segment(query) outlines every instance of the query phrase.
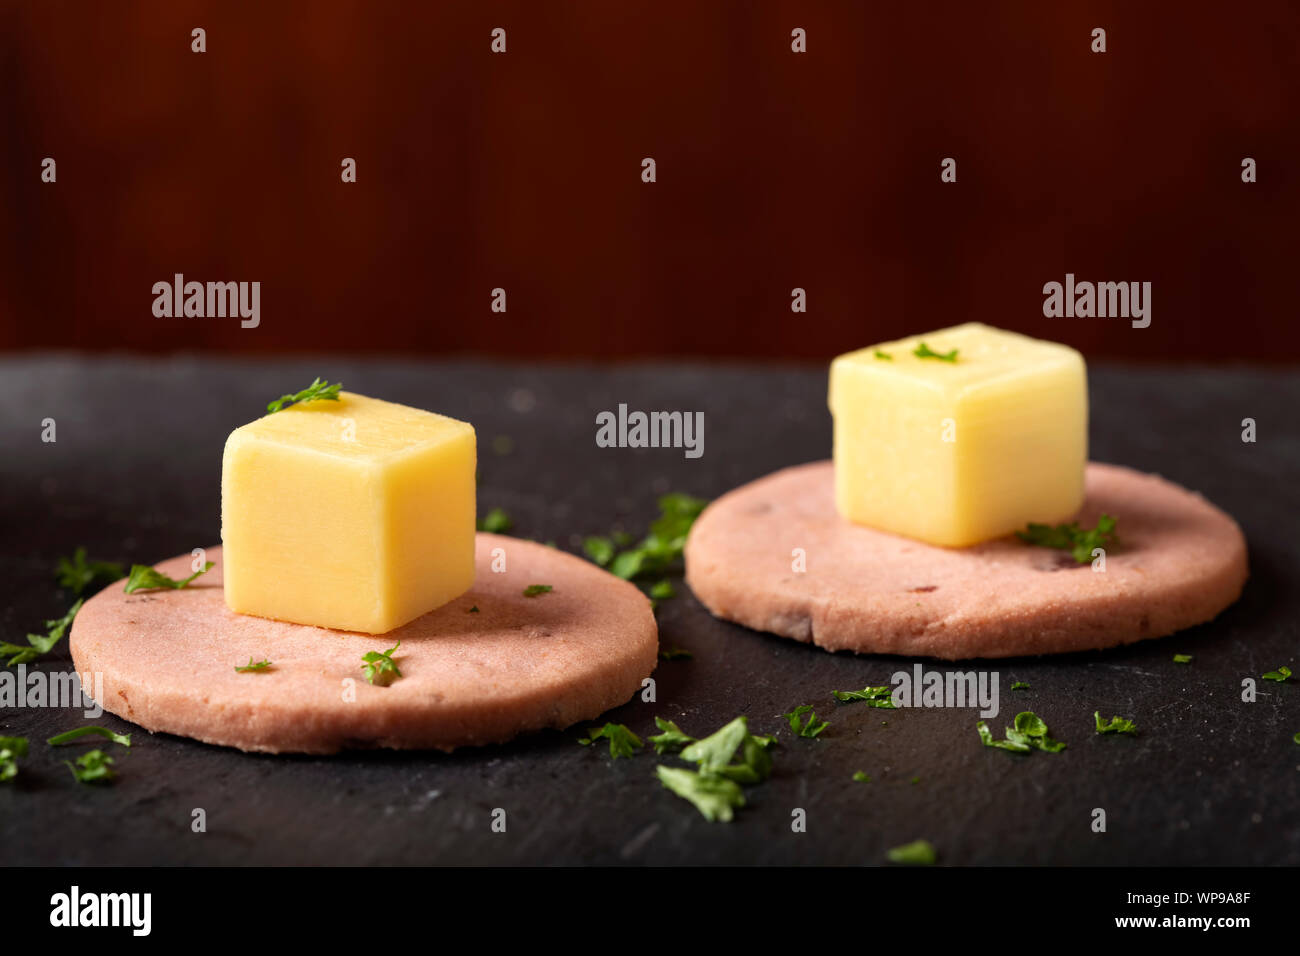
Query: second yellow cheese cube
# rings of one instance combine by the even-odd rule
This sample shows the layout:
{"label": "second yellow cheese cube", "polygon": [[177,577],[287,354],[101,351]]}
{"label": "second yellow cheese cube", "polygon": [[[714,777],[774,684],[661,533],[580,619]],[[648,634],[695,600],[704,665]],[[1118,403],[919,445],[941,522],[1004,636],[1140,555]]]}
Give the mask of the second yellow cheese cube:
{"label": "second yellow cheese cube", "polygon": [[342,391],[338,401],[316,401],[294,405],[234,430],[225,445],[222,482],[223,571],[226,604],[234,611],[297,623],[380,634],[406,623],[465,593],[474,582],[476,440],[472,425],[443,416]]}
{"label": "second yellow cheese cube", "polygon": [[[942,546],[966,546],[1023,529],[1028,522],[1055,523],[1069,519],[1082,505],[1087,448],[1087,392],[1084,359],[1072,348],[972,323],[847,353],[832,362],[829,401],[834,420],[834,459],[837,509],[846,520]],[[956,361],[916,355],[923,343],[931,353],[946,355],[957,349]]]}

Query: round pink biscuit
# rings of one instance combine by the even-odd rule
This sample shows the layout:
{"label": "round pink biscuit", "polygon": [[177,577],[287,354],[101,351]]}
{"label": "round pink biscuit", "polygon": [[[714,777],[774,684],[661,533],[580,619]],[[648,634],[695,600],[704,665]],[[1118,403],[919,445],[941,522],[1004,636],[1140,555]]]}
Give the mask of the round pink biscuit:
{"label": "round pink biscuit", "polygon": [[[224,605],[221,548],[208,549],[215,567],[186,589],[127,593],[115,584],[88,601],[74,620],[70,643],[77,672],[103,674],[103,708],[151,731],[163,731],[248,751],[330,753],[347,748],[452,748],[503,742],[525,731],[567,727],[628,701],[657,663],[657,628],[648,599],[634,586],[572,555],[532,542],[483,533],[477,536],[477,580],[473,590],[407,625],[377,637],[236,614]],[[363,678],[362,655],[400,643],[393,657],[403,676],[386,686],[373,686]],[[190,574],[190,555],[159,563],[158,569],[177,578]],[[272,661],[265,672],[235,672],[250,659]],[[506,573],[491,571],[494,548],[504,549]],[[525,587],[534,584],[552,585],[552,592],[525,598]]]}
{"label": "round pink biscuit", "polygon": [[[1238,598],[1248,574],[1245,539],[1235,521],[1199,496],[1161,478],[1112,465],[1092,463],[1087,466],[1085,503],[1076,520],[1090,528],[1102,512],[1116,517],[1118,543],[1106,556],[1104,573],[1074,562],[1067,553],[1028,545],[1013,536],[962,549],[946,549],[849,523],[840,517],[834,505],[832,463],[827,460],[786,469],[734,490],[711,504],[695,523],[686,546],[686,580],[700,601],[717,617],[829,649],[949,659],[1047,654],[1104,648],[1166,635],[1209,620]],[[794,571],[795,549],[803,549],[806,571]]]}

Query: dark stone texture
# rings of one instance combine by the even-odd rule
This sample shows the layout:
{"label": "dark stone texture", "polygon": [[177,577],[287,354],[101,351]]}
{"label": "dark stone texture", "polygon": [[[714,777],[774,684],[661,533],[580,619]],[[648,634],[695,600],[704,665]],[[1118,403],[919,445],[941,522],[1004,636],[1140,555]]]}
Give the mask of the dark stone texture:
{"label": "dark stone texture", "polygon": [[[648,735],[658,714],[699,735],[744,712],[759,732],[781,731],[772,780],[747,790],[749,804],[731,825],[711,824],[656,783],[652,753],[612,763],[606,749],[579,747],[580,727],[453,755],[374,752],[322,758],[254,756],[138,730],[129,756],[117,749],[119,778],[104,789],[77,786],[43,738],[85,722],[78,710],[10,709],[0,712],[0,734],[30,736],[34,744],[17,780],[0,785],[0,864],[878,863],[888,847],[925,836],[953,864],[1298,864],[1300,850],[1300,683],[1259,682],[1258,702],[1242,703],[1240,681],[1285,663],[1300,673],[1296,624],[1300,528],[1300,375],[1287,371],[1098,367],[1092,368],[1092,457],[1162,474],[1204,494],[1239,520],[1250,542],[1252,575],[1243,599],[1216,621],[1173,637],[1113,651],[993,663],[1002,680],[1002,713],[990,723],[998,733],[1019,709],[1034,709],[1069,746],[1062,754],[1013,755],[979,746],[973,710],[883,710],[833,704],[829,691],[882,683],[912,660],[835,655],[711,619],[684,589],[660,609],[662,644],[691,649],[694,659],[659,664],[657,705],[636,700],[606,715]],[[97,558],[152,562],[219,540],[219,473],[223,438],[275,397],[322,374],[355,390],[474,421],[480,437],[480,512],[501,505],[516,519],[515,533],[577,550],[584,534],[645,529],[659,492],[679,490],[710,497],[776,469],[830,454],[824,369],[741,366],[518,367],[473,360],[433,363],[320,360],[260,362],[183,357],[165,361],[39,356],[0,360],[0,519],[3,523],[3,639],[17,641],[71,603],[52,581],[55,559],[83,543]],[[705,457],[692,461],[673,450],[601,450],[594,445],[595,414],[621,402],[633,408],[705,411]],[[812,702],[832,727],[818,740],[793,739],[776,714]],[[1133,717],[1142,731],[1136,738],[1096,736],[1092,711]],[[489,814],[497,806],[508,811],[508,833],[493,834]],[[1258,419],[1259,441],[1242,444],[1240,421]],[[57,419],[58,443],[41,443],[40,421]],[[39,667],[68,669],[66,643]],[[1089,830],[1094,807],[1108,812],[1108,833]],[[790,832],[794,807],[807,810],[807,833]],[[190,832],[192,809],[207,813],[207,833]],[[107,714],[97,722],[126,732],[132,726]],[[513,439],[508,455],[492,452],[498,435]],[[1171,662],[1176,651],[1196,656],[1189,666]],[[1009,691],[1012,680],[1029,681],[1030,691]]]}

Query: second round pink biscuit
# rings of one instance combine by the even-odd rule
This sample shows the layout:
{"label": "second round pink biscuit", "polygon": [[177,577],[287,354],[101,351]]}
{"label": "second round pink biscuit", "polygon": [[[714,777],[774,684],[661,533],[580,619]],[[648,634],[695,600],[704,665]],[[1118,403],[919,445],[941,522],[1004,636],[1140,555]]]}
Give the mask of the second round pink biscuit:
{"label": "second round pink biscuit", "polygon": [[1238,598],[1248,575],[1245,539],[1235,521],[1201,497],[1161,478],[1118,466],[1092,463],[1087,467],[1086,500],[1077,520],[1090,527],[1103,512],[1118,518],[1119,546],[1106,555],[1104,572],[1074,563],[1067,553],[1027,545],[1013,536],[962,549],[941,548],[845,522],[835,511],[831,462],[817,462],[780,471],[734,490],[713,503],[697,520],[686,547],[686,579],[696,596],[717,617],[828,649],[951,659],[1048,654],[1110,647],[1161,636],[1210,620]]}

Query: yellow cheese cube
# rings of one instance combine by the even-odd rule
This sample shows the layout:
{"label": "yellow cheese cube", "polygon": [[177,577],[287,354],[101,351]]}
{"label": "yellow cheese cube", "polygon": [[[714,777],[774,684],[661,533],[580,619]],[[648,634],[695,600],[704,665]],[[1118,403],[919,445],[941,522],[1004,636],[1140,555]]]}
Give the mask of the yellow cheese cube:
{"label": "yellow cheese cube", "polygon": [[[831,365],[829,404],[833,416],[836,503],[840,515],[849,521],[943,546],[959,547],[1006,535],[1032,522],[1054,523],[1069,519],[1082,505],[1087,454],[1087,389],[1083,357],[1071,348],[974,323],[881,344],[837,357]],[[956,362],[915,355],[922,342],[933,352],[946,355],[956,348]]]}
{"label": "yellow cheese cube", "polygon": [[437,608],[468,590],[474,582],[476,438],[472,425],[443,416],[342,391],[338,401],[321,400],[294,405],[234,430],[225,445],[222,481],[222,527],[225,601],[233,611],[305,624],[370,633],[384,633]]}

